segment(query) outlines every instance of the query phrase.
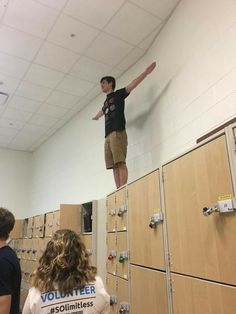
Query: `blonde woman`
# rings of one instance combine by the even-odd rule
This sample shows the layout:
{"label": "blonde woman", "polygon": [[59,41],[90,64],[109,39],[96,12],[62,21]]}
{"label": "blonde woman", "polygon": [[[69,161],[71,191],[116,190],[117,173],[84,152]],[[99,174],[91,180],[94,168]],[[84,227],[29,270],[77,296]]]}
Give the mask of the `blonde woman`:
{"label": "blonde woman", "polygon": [[101,278],[96,275],[96,268],[90,266],[88,257],[85,246],[77,233],[67,229],[57,231],[48,243],[45,251],[39,261],[39,265],[32,278],[33,287],[29,291],[23,310],[23,314],[55,314],[59,313],[68,314],[105,314],[109,313],[109,307],[110,299],[105,289]]}

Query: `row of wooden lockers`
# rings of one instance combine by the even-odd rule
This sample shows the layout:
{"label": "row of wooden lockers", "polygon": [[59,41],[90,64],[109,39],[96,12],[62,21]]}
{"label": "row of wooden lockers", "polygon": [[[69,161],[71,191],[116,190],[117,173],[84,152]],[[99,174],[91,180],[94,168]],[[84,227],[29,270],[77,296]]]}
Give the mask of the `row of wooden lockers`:
{"label": "row of wooden lockers", "polygon": [[[107,276],[107,289],[111,296],[112,306],[111,314],[120,313],[120,309],[128,308],[130,310],[121,313],[130,313],[141,314],[145,313],[160,314],[168,314],[168,298],[166,286],[166,273],[134,265],[130,266],[130,288],[128,282],[109,274]],[[236,304],[236,287],[233,287],[191,277],[172,273],[171,276],[172,280],[173,314],[187,314],[194,313],[198,314],[202,313],[209,314],[235,314]]]}
{"label": "row of wooden lockers", "polygon": [[[232,169],[229,159],[225,135],[221,135],[213,140],[191,151],[163,166],[161,170],[156,170],[108,196],[107,201],[108,239],[112,238],[112,234],[118,234],[118,224],[121,231],[128,228],[130,263],[164,271],[166,267],[165,261],[169,261],[171,271],[191,276],[229,284],[236,285],[236,274],[235,270],[236,260],[236,251],[233,244],[236,240],[236,212],[224,213],[214,211],[208,216],[204,216],[204,208],[217,208],[220,200],[229,205],[234,197],[233,180],[231,175]],[[165,218],[167,230],[165,230],[164,225],[160,223],[152,225],[152,217]],[[117,250],[109,239],[108,252]],[[126,210],[115,216],[114,212],[121,212],[120,207]],[[164,244],[168,242],[169,251]]]}
{"label": "row of wooden lockers", "polygon": [[[49,237],[44,237],[46,238],[42,238],[20,239],[15,239],[11,241],[10,245],[14,250],[16,253],[18,258],[21,260],[38,261],[45,249],[47,245],[51,238]],[[82,238],[88,252],[88,253],[92,253],[92,234],[81,234],[81,238]]]}
{"label": "row of wooden lockers", "polygon": [[68,228],[77,232],[81,232],[81,205],[67,204],[60,204],[60,210],[27,218],[26,219],[16,220],[15,226],[13,230],[10,235],[11,239],[26,238],[36,238],[51,237],[55,231],[59,229],[63,229]]}

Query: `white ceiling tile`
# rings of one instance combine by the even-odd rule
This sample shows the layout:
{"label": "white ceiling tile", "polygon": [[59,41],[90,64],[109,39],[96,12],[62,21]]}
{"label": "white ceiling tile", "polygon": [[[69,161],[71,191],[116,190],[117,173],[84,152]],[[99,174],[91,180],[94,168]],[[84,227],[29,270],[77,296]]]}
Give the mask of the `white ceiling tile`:
{"label": "white ceiling tile", "polygon": [[32,114],[32,113],[24,111],[18,110],[17,109],[8,107],[4,112],[2,116],[3,117],[5,117],[9,119],[13,119],[24,122],[28,121],[31,118]]}
{"label": "white ceiling tile", "polygon": [[41,4],[36,1],[30,0],[23,0],[19,1],[10,1],[8,7],[7,12],[3,20],[4,24],[19,30],[33,35],[41,38],[45,38],[53,25],[59,13],[59,12],[55,10],[45,6]]}
{"label": "white ceiling tile", "polygon": [[71,70],[70,73],[79,77],[95,83],[99,83],[100,79],[107,74],[111,70],[111,66],[106,65],[102,63],[98,62],[84,56],[79,59],[79,60],[74,66]]}
{"label": "white ceiling tile", "polygon": [[11,143],[6,146],[9,150],[10,149],[20,151],[29,152],[30,150],[30,145],[24,145],[12,143],[10,142]]}
{"label": "white ceiling tile", "polygon": [[115,38],[107,34],[103,33],[102,33],[93,43],[86,52],[86,56],[91,57],[91,58],[103,63],[113,66],[122,61],[125,56],[132,50],[133,46],[132,46],[121,40]]}
{"label": "white ceiling tile", "polygon": [[15,91],[18,86],[20,82],[20,80],[10,77],[1,73],[0,74],[0,81],[4,83],[0,85],[0,91],[3,92],[8,93],[9,95]]}
{"label": "white ceiling tile", "polygon": [[24,128],[20,131],[19,136],[26,138],[38,138],[44,134],[50,128],[46,126],[42,126],[34,125],[29,123],[27,124],[26,124]]}
{"label": "white ceiling tile", "polygon": [[90,91],[89,92],[86,96],[86,99],[90,101],[92,100],[100,94],[102,93],[100,85],[100,83],[98,83],[97,86],[96,86]]}
{"label": "white ceiling tile", "polygon": [[54,90],[47,100],[47,103],[65,108],[71,108],[80,98],[80,97],[66,93],[64,93],[60,91]]}
{"label": "white ceiling tile", "polygon": [[24,79],[26,81],[43,86],[51,88],[55,88],[62,79],[64,76],[64,74],[60,72],[46,68],[46,67],[35,64],[32,64]]}
{"label": "white ceiling tile", "polygon": [[4,112],[8,105],[6,104],[0,104],[0,115]]}
{"label": "white ceiling tile", "polygon": [[90,101],[90,100],[85,97],[83,98],[76,103],[71,109],[78,112],[79,111],[85,107]]}
{"label": "white ceiling tile", "polygon": [[10,119],[3,117],[5,118],[0,118],[0,127],[8,127],[19,130],[22,129],[25,124],[25,122],[14,119]]}
{"label": "white ceiling tile", "polygon": [[0,147],[6,147],[11,141],[13,137],[4,135],[0,135]]}
{"label": "white ceiling tile", "polygon": [[29,137],[26,137],[22,136],[19,134],[15,139],[11,141],[11,146],[14,145],[14,147],[17,147],[17,149],[26,150],[28,150],[28,146],[29,148],[38,138],[38,136],[37,135]]}
{"label": "white ceiling tile", "polygon": [[61,118],[65,115],[68,110],[68,109],[52,105],[46,104],[46,103],[42,105],[41,106],[38,111],[39,114],[43,114],[57,118]]}
{"label": "white ceiling tile", "polygon": [[23,81],[20,85],[16,91],[16,95],[23,96],[27,98],[33,99],[36,100],[43,102],[48,97],[52,90],[48,88],[41,86],[40,86],[26,82]]}
{"label": "white ceiling tile", "polygon": [[67,121],[68,121],[73,118],[73,117],[77,115],[77,111],[73,110],[69,110],[63,117],[62,120]]}
{"label": "white ceiling tile", "polygon": [[59,119],[43,114],[41,114],[35,113],[32,117],[29,122],[31,124],[33,124],[37,126],[41,126],[50,127],[54,125],[58,120]]}
{"label": "white ceiling tile", "polygon": [[19,131],[20,130],[18,130],[14,128],[8,127],[1,127],[0,125],[0,136],[5,136],[13,138],[16,136]]}
{"label": "white ceiling tile", "polygon": [[106,32],[116,36],[135,45],[136,45],[148,35],[161,23],[160,19],[150,14],[134,5],[130,3],[126,3],[104,29]]}
{"label": "white ceiling tile", "polygon": [[51,1],[47,0],[36,0],[39,2],[46,5],[47,6],[54,8],[58,10],[60,10],[64,7],[66,2],[68,1],[66,0],[49,0]]}
{"label": "white ceiling tile", "polygon": [[64,10],[64,12],[79,19],[81,21],[94,26],[98,28],[102,29],[121,6],[126,0],[117,0],[113,1],[103,0],[69,0],[69,1]]}
{"label": "white ceiling tile", "polygon": [[3,73],[20,79],[23,77],[27,70],[30,64],[26,61],[16,57],[4,54],[5,53],[0,53],[0,73]]}
{"label": "white ceiling tile", "polygon": [[41,102],[36,101],[34,100],[19,96],[13,96],[10,101],[9,100],[8,106],[16,109],[30,112],[34,112],[37,111],[41,103]]}
{"label": "white ceiling tile", "polygon": [[[70,17],[65,15],[61,15],[49,35],[47,39],[49,41],[79,53],[83,52],[95,38],[98,34],[98,30],[88,26]],[[74,37],[71,37],[71,33],[75,35]]]}
{"label": "white ceiling tile", "polygon": [[163,21],[155,30],[142,41],[138,44],[138,48],[139,47],[146,50],[148,49],[155,39],[160,31],[164,23]]}
{"label": "white ceiling tile", "polygon": [[60,71],[67,73],[79,57],[79,54],[77,54],[66,49],[55,45],[48,42],[46,42],[42,47],[39,52],[34,61],[36,63],[41,64]]}
{"label": "white ceiling tile", "polygon": [[0,39],[1,37],[0,46],[0,51],[3,52],[8,53],[12,55],[20,57],[26,60],[30,61],[32,60],[39,49],[42,42],[40,39],[16,30],[10,28],[3,25],[0,29]]}
{"label": "white ceiling tile", "polygon": [[59,85],[58,84],[57,90],[58,90],[82,97],[83,96],[94,86],[94,84],[90,82],[82,80],[78,78],[73,76],[67,75]]}
{"label": "white ceiling tile", "polygon": [[144,54],[145,52],[142,50],[138,48],[136,48],[130,52],[128,56],[123,59],[125,60],[121,60],[123,61],[117,65],[117,68],[123,71],[127,70],[127,69],[140,59]]}
{"label": "white ceiling tile", "polygon": [[167,17],[178,3],[181,0],[164,0],[166,1],[160,0],[131,0],[129,1],[137,5],[155,15],[163,19],[166,19]]}

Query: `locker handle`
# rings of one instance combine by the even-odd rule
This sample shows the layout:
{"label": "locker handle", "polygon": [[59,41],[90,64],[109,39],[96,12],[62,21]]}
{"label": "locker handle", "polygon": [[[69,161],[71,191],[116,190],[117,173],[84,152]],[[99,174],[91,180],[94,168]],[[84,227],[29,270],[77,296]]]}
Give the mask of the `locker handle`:
{"label": "locker handle", "polygon": [[124,205],[120,207],[117,214],[119,217],[123,216],[124,213],[127,212],[127,209],[125,205]]}
{"label": "locker handle", "polygon": [[110,251],[108,255],[108,260],[114,260],[112,259],[116,257],[116,252],[114,251]]}
{"label": "locker handle", "polygon": [[124,313],[128,313],[129,311],[129,304],[127,303],[122,303],[120,306],[119,313],[122,313],[120,314]]}
{"label": "locker handle", "polygon": [[236,212],[236,209],[235,198],[233,199],[227,199],[218,201],[217,204],[216,204],[211,207],[204,207],[202,210],[202,212],[204,216],[208,216],[215,212],[222,213],[229,213]]}
{"label": "locker handle", "polygon": [[117,296],[115,295],[110,295],[110,304],[111,306],[115,304],[117,304]]}
{"label": "locker handle", "polygon": [[150,228],[154,229],[156,228],[158,224],[162,223],[164,219],[163,214],[162,212],[157,212],[159,213],[155,213],[151,216],[150,220],[149,225]]}
{"label": "locker handle", "polygon": [[128,252],[121,252],[119,258],[119,262],[122,263],[124,263],[127,259],[128,261]]}

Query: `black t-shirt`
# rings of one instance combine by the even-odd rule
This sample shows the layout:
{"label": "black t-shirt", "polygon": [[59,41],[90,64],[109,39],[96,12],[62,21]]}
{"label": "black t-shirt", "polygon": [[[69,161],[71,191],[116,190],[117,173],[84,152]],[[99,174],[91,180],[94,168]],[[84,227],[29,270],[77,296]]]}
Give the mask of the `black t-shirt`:
{"label": "black t-shirt", "polygon": [[129,94],[124,87],[107,95],[107,97],[102,108],[102,110],[105,116],[105,137],[109,134],[114,131],[120,131],[125,130],[125,126],[126,122],[124,112],[125,103],[125,99]]}
{"label": "black t-shirt", "polygon": [[20,291],[21,278],[21,274],[20,265],[17,257],[14,251],[8,246],[3,246],[5,247],[0,248],[0,296],[7,295],[11,295],[11,305],[10,314],[19,314]]}

